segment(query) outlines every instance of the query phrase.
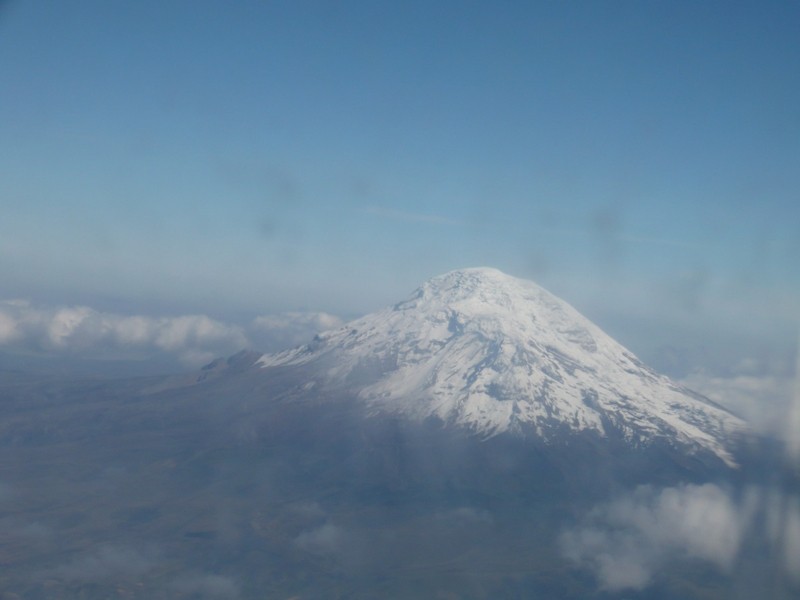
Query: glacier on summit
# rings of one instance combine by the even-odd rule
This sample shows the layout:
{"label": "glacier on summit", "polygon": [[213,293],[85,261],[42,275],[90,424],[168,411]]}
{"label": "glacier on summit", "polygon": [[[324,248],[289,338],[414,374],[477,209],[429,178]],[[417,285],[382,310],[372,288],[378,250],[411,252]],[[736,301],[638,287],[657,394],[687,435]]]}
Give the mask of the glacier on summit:
{"label": "glacier on summit", "polygon": [[512,277],[490,267],[456,270],[428,280],[406,300],[318,336],[309,344],[277,354],[264,355],[257,364],[264,368],[308,365],[306,387],[350,392],[375,413],[391,413],[421,420],[432,418],[468,429],[485,438],[505,432],[530,432],[545,441],[565,431],[620,435],[631,445],[645,445],[658,440],[693,451],[705,449],[733,467],[731,443],[747,427],[743,421],[720,406],[654,372],[567,303],[532,282]]}

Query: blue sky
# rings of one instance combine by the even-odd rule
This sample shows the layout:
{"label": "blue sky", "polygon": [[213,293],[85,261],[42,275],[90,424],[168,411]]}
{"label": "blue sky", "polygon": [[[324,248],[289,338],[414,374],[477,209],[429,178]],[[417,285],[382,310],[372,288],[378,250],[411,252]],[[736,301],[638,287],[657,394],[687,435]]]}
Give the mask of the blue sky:
{"label": "blue sky", "polygon": [[[796,343],[800,271],[800,6],[793,2],[236,2],[50,2],[31,0],[0,3],[0,299],[22,299],[42,308],[81,305],[116,315],[207,315],[224,323],[242,323],[260,315],[304,311],[351,317],[397,301],[428,277],[459,267],[489,265],[536,281],[565,298],[633,349],[656,360],[663,348],[690,346],[732,361],[777,348],[790,353]],[[736,356],[729,348],[740,342],[750,345]]]}

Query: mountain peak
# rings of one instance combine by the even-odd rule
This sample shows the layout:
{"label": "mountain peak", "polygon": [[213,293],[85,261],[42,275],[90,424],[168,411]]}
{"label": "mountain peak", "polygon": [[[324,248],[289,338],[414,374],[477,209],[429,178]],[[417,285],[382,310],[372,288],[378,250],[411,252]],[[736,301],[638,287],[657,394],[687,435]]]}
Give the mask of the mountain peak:
{"label": "mountain peak", "polygon": [[437,315],[447,314],[450,327],[465,331],[481,331],[485,338],[497,341],[514,342],[524,345],[534,340],[557,346],[561,352],[569,352],[565,346],[576,344],[584,351],[595,352],[598,348],[596,337],[607,337],[593,324],[572,307],[533,282],[508,275],[497,269],[483,267],[456,270],[430,279],[424,283],[406,300],[393,306],[394,311],[412,311],[419,316],[428,315],[427,320],[438,321]]}
{"label": "mountain peak", "polygon": [[544,291],[532,282],[510,276],[497,269],[488,267],[480,267],[455,270],[429,279],[419,287],[409,300],[417,298],[434,299],[442,302],[446,302],[473,297],[488,302],[497,302],[510,294],[514,295],[525,289],[540,291]]}
{"label": "mountain peak", "polygon": [[437,285],[443,287],[474,287],[478,287],[486,285],[506,285],[526,280],[521,280],[509,275],[498,269],[491,267],[471,267],[469,268],[458,269],[430,278],[424,285]]}
{"label": "mountain peak", "polygon": [[743,423],[722,408],[655,373],[568,304],[532,282],[512,277],[490,267],[456,270],[426,281],[403,302],[352,322],[337,330],[318,335],[312,343],[280,354],[264,356],[259,362],[262,367],[309,366],[310,387],[347,392],[362,400],[371,411],[396,413],[420,420],[433,418],[489,437],[506,432],[530,432],[546,441],[567,432],[620,436],[634,445],[646,445],[658,439],[696,450],[709,451],[728,463],[733,463],[727,448],[730,433],[743,430]]}

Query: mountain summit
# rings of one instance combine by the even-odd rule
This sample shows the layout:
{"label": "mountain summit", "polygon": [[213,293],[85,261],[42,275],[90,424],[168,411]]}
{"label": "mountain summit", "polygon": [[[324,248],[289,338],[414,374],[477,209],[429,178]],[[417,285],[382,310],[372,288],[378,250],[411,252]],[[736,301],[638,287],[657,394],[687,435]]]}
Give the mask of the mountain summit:
{"label": "mountain summit", "polygon": [[307,390],[348,392],[363,402],[372,414],[390,413],[418,420],[432,419],[471,430],[485,439],[503,433],[530,435],[547,442],[568,434],[590,433],[600,437],[613,436],[637,447],[659,442],[691,452],[709,452],[730,465],[735,464],[730,449],[732,436],[745,429],[744,423],[723,408],[656,373],[565,302],[530,281],[518,279],[491,268],[474,268],[454,271],[428,280],[404,301],[316,337],[310,344],[278,354],[264,355],[257,364],[263,368],[301,367]]}

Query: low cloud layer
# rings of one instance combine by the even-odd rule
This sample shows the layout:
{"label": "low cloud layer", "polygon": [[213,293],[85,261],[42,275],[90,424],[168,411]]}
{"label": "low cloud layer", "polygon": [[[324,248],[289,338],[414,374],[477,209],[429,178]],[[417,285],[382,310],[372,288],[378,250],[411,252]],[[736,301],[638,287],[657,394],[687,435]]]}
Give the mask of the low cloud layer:
{"label": "low cloud layer", "polygon": [[157,353],[173,354],[186,364],[193,365],[213,357],[217,351],[234,352],[249,344],[241,328],[220,322],[203,315],[186,315],[171,317],[132,316],[101,312],[86,306],[76,306],[53,308],[36,307],[24,301],[0,302],[0,347],[29,350],[44,353],[126,358]]}
{"label": "low cloud layer", "polygon": [[176,358],[186,366],[197,367],[219,356],[226,356],[245,348],[254,348],[265,351],[277,351],[308,341],[318,332],[340,326],[342,322],[338,317],[324,313],[289,313],[261,316],[244,325],[226,323],[204,315],[155,316],[125,315],[99,311],[87,306],[42,307],[23,300],[0,301],[0,349],[12,352],[32,352],[40,355],[133,360],[163,356]]}
{"label": "low cloud layer", "polygon": [[650,487],[640,487],[632,496],[623,498],[594,510],[583,525],[564,533],[561,538],[561,548],[564,555],[593,572],[603,588],[612,591],[627,589],[642,589],[648,585],[656,572],[670,560],[687,557],[704,560],[725,571],[731,570],[738,553],[752,508],[734,502],[728,494],[717,486],[708,484],[700,486],[689,485],[657,491]]}
{"label": "low cloud layer", "polygon": [[765,541],[781,564],[774,574],[789,579],[791,585],[800,584],[800,505],[797,497],[774,491],[753,488],[736,497],[728,491],[713,484],[686,485],[658,490],[649,486],[640,487],[634,493],[593,509],[580,524],[562,533],[560,540],[561,551],[564,556],[593,573],[602,589],[613,592],[646,589],[672,562],[684,560],[697,560],[728,574],[734,574],[746,541],[754,536]]}

